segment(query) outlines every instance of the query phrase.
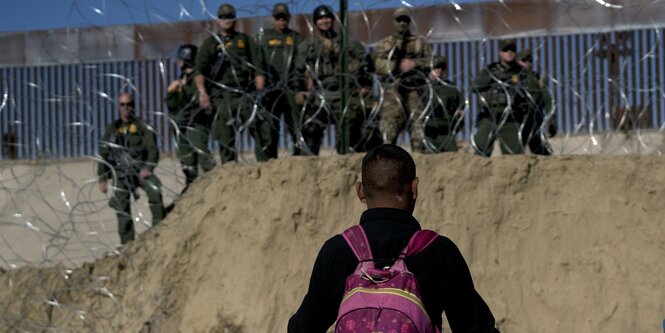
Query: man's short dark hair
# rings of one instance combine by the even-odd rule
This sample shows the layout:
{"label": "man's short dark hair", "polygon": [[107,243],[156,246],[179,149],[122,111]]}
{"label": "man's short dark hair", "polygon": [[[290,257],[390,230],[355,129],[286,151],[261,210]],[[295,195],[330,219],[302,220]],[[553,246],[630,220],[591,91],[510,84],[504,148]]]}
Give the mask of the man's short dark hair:
{"label": "man's short dark hair", "polygon": [[414,160],[408,152],[399,146],[391,144],[384,144],[374,148],[367,153],[363,159],[362,164],[362,177],[363,191],[368,198],[382,194],[403,194],[406,189],[405,185],[412,183],[416,176],[416,169]]}

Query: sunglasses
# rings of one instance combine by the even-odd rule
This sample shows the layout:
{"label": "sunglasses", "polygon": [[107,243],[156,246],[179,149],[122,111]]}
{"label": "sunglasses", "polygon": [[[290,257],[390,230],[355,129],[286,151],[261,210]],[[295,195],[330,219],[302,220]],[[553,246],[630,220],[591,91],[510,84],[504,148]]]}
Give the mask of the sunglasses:
{"label": "sunglasses", "polygon": [[120,108],[121,107],[131,107],[133,108],[135,104],[133,103],[135,102],[124,103],[122,102],[118,104]]}
{"label": "sunglasses", "polygon": [[286,15],[282,14],[277,14],[279,15],[275,15],[274,18],[275,20],[279,20],[288,21],[288,17]]}
{"label": "sunglasses", "polygon": [[411,19],[409,17],[405,16],[400,16],[395,19],[396,22],[409,24],[411,21]]}
{"label": "sunglasses", "polygon": [[516,52],[516,46],[512,45],[509,45],[505,47],[501,50],[504,52],[513,51],[511,52]]}
{"label": "sunglasses", "polygon": [[229,14],[222,14],[224,15],[220,15],[219,14],[218,19],[223,20],[231,19],[235,19],[235,15]]}

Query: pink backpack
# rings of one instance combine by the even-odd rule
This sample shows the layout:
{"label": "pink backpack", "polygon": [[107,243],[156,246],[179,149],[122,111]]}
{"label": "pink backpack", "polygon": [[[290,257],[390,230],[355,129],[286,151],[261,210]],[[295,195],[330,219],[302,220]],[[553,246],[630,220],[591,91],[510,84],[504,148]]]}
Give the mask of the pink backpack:
{"label": "pink backpack", "polygon": [[422,303],[419,285],[415,277],[408,270],[404,262],[404,258],[418,253],[423,250],[435,240],[438,234],[430,230],[420,230],[416,232],[393,265],[384,269],[378,269],[374,268],[373,256],[364,230],[360,225],[354,225],[341,234],[347,242],[358,259],[359,264],[354,273],[346,279],[344,296],[341,303],[336,323],[335,333],[367,333],[371,332],[396,333],[429,333],[440,332],[433,325]]}

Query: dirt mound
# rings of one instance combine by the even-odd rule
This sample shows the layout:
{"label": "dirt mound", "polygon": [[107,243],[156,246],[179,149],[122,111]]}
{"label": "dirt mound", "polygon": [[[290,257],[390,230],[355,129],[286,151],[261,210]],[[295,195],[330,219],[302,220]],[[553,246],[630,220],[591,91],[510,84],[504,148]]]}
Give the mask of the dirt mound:
{"label": "dirt mound", "polygon": [[[259,165],[228,165],[199,178],[162,225],[143,234],[140,238],[114,255],[77,269],[24,267],[0,272],[0,331],[46,331],[50,328],[71,332],[94,331],[140,332],[282,332],[305,293],[314,258],[323,241],[357,221],[364,208],[355,197],[354,183],[359,179],[361,155],[347,157],[282,159]],[[665,312],[665,264],[661,258],[665,250],[665,204],[665,158],[656,156],[501,157],[486,159],[456,153],[433,156],[416,155],[421,194],[414,214],[424,226],[441,232],[457,243],[470,266],[478,290],[490,306],[502,332],[594,332],[659,331]]]}

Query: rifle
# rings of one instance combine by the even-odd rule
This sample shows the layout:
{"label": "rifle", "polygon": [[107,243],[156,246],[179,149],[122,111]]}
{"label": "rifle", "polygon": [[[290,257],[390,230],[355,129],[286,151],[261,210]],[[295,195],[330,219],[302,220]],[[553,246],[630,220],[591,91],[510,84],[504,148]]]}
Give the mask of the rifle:
{"label": "rifle", "polygon": [[137,178],[138,172],[134,166],[136,164],[130,153],[123,143],[119,141],[115,134],[111,138],[110,142],[115,142],[119,147],[111,147],[111,150],[109,160],[115,171],[118,181],[123,183],[132,195],[136,201],[140,199],[137,189],[138,187],[138,182]]}

